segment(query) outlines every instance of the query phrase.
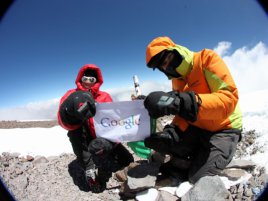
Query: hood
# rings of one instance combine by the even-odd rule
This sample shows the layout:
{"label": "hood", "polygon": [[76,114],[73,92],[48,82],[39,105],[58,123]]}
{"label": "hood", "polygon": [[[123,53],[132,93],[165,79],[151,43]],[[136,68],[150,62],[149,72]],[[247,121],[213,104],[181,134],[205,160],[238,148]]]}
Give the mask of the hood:
{"label": "hood", "polygon": [[178,51],[183,58],[184,58],[182,62],[176,69],[176,71],[182,75],[184,77],[189,73],[192,68],[193,62],[193,57],[194,53],[185,47],[176,44],[168,37],[157,37],[147,46],[146,53],[146,64],[148,64],[152,57],[164,50],[174,50]]}
{"label": "hood", "polygon": [[92,86],[90,90],[94,97],[99,91],[99,89],[103,82],[103,79],[102,74],[100,68],[93,64],[87,64],[82,67],[81,68],[78,73],[75,83],[77,85],[77,89],[85,91],[88,91],[88,89],[83,87],[81,83],[82,82],[81,79],[83,76],[86,70],[91,70],[96,72],[97,78],[97,82]]}
{"label": "hood", "polygon": [[157,37],[147,46],[146,53],[146,64],[148,64],[151,58],[162,51],[175,46],[175,43],[168,37]]}

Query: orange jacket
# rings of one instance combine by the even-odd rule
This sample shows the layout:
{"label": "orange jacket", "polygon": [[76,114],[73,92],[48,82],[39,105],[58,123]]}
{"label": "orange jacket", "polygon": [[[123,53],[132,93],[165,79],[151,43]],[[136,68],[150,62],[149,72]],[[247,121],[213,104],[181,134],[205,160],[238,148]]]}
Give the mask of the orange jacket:
{"label": "orange jacket", "polygon": [[176,50],[185,58],[182,62],[176,69],[177,72],[183,76],[180,78],[171,78],[173,90],[180,92],[193,91],[198,94],[202,101],[198,114],[196,122],[190,122],[185,120],[178,115],[173,119],[173,123],[180,127],[181,130],[185,130],[188,126],[190,124],[197,126],[197,127],[211,131],[217,131],[227,129],[242,129],[242,114],[239,108],[238,101],[238,91],[234,81],[226,65],[216,52],[208,49],[205,49],[199,52],[193,52],[182,46],[175,44],[169,37],[158,37],[149,44],[146,51],[146,63],[148,63],[153,56],[165,49]]}

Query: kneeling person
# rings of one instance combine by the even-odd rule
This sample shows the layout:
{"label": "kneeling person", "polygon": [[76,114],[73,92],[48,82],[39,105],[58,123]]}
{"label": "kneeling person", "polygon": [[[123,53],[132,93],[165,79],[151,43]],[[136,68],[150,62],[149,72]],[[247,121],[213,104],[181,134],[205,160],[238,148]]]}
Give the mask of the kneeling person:
{"label": "kneeling person", "polygon": [[61,98],[58,113],[58,119],[59,125],[68,130],[67,134],[71,143],[74,153],[77,157],[77,159],[84,171],[86,180],[92,192],[97,193],[102,192],[106,187],[106,183],[109,179],[112,173],[112,172],[129,165],[129,163],[133,162],[133,157],[125,147],[120,143],[115,143],[103,138],[96,138],[93,121],[92,117],[96,114],[95,102],[111,102],[112,99],[108,93],[99,90],[99,89],[103,82],[103,78],[100,70],[95,64],[87,64],[81,68],[75,81],[77,88],[67,91],[65,95]]}

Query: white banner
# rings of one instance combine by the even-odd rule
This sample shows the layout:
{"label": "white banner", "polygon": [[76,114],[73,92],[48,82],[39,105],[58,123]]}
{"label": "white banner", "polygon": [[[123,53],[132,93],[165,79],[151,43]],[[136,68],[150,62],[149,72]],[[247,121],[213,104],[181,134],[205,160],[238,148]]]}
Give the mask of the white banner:
{"label": "white banner", "polygon": [[96,103],[96,114],[94,117],[94,124],[96,135],[97,137],[101,137],[105,138],[114,142],[127,142],[143,140],[150,135],[150,118],[147,111],[144,107],[143,100],[137,100],[133,101],[112,102],[108,103]]}

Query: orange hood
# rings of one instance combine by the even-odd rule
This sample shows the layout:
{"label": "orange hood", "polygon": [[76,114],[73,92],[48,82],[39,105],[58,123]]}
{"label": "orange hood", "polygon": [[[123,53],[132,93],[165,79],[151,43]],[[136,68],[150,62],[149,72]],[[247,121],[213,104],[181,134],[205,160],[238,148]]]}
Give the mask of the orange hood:
{"label": "orange hood", "polygon": [[146,53],[146,64],[148,64],[152,57],[159,53],[160,52],[166,49],[173,47],[175,47],[175,43],[168,37],[157,37],[147,46]]}

